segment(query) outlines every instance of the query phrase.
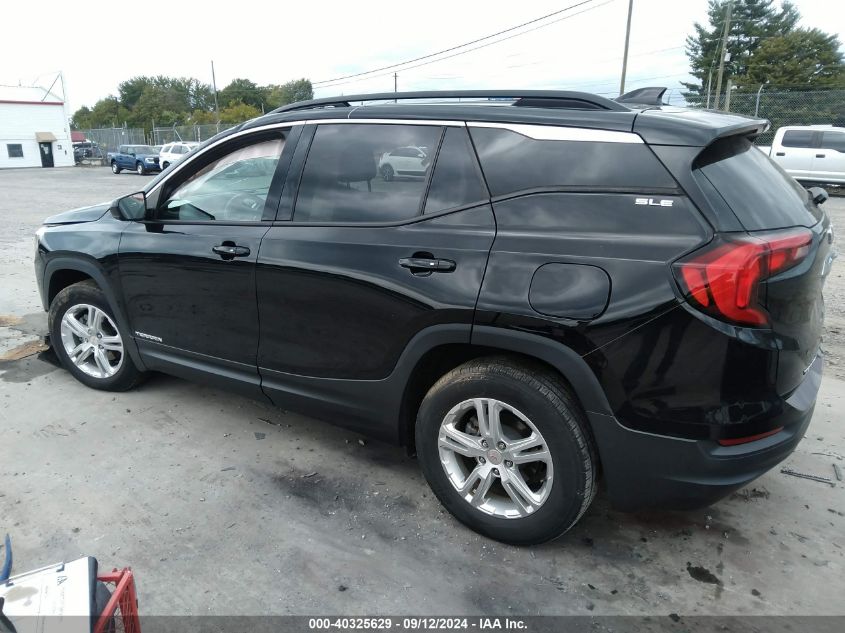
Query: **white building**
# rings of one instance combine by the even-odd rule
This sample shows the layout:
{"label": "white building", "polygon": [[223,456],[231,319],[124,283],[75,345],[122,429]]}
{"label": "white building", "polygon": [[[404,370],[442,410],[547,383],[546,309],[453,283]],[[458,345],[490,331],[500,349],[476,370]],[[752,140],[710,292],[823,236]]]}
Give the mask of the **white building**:
{"label": "white building", "polygon": [[74,159],[66,107],[62,99],[42,88],[36,87],[0,86],[0,168],[74,166]]}

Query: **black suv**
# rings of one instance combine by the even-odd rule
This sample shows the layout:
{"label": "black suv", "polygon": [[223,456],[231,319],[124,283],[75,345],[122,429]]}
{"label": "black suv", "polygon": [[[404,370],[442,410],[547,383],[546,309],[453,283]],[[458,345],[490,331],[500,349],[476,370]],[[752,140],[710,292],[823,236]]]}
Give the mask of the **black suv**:
{"label": "black suv", "polygon": [[561,535],[587,511],[602,476],[613,504],[621,508],[690,508],[711,503],[766,472],[793,451],[809,424],[821,378],[822,287],[832,259],[830,222],[818,205],[827,197],[823,190],[806,191],[751,144],[768,122],[728,114],[619,102],[582,92],[464,92],[358,96],[294,103],[222,133],[151,181],[144,191],[104,205],[52,216],[37,233],[37,276],[55,350],[68,370],[88,387],[127,390],[152,369],[227,388],[415,449],[434,494],[459,520],[489,537],[516,544],[536,543]]}

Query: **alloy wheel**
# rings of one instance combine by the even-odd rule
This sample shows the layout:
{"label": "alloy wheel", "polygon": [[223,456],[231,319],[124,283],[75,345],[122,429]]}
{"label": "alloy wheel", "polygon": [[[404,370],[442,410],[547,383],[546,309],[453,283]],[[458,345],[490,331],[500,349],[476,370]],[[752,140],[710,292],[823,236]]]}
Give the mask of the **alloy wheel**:
{"label": "alloy wheel", "polygon": [[492,398],[474,398],[455,405],[444,417],[438,435],[438,447],[441,464],[451,484],[466,502],[485,514],[508,519],[525,517],[537,511],[549,497],[553,480],[553,466],[549,447],[539,430],[525,415],[509,404]]}
{"label": "alloy wheel", "polygon": [[119,371],[124,360],[124,348],[121,336],[111,317],[98,307],[88,304],[79,304],[73,306],[66,311],[61,320],[60,331],[63,347],[70,361],[83,372],[91,377],[103,379],[112,377]]}

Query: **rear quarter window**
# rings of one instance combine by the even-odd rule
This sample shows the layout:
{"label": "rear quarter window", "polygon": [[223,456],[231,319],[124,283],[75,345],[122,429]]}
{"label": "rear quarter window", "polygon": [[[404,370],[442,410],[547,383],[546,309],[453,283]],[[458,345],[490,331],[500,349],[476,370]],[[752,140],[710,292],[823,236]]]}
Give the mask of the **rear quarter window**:
{"label": "rear quarter window", "polygon": [[499,196],[519,191],[543,188],[575,188],[647,191],[674,190],[677,186],[674,180],[645,144],[639,143],[551,140],[538,140],[507,129],[472,127],[471,133],[487,183],[493,196]]}
{"label": "rear quarter window", "polygon": [[812,226],[820,220],[822,212],[810,202],[808,192],[779,166],[744,137],[731,137],[717,141],[706,148],[699,156],[693,166],[696,179],[704,178],[713,187],[702,187],[713,204],[721,206],[727,205],[746,229],[750,231],[799,226]]}

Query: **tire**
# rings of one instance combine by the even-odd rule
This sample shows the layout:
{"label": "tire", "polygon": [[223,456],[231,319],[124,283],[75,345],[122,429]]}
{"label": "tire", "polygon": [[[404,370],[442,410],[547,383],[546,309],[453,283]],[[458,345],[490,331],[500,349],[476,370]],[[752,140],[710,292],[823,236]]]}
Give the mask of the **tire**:
{"label": "tire", "polygon": [[162,165],[162,170],[166,169],[169,165],[169,163],[168,162],[164,162]]}
{"label": "tire", "polygon": [[116,174],[120,174],[122,170],[118,165],[116,161],[112,161],[111,164],[111,168],[113,173]]}
{"label": "tire", "polygon": [[[69,286],[58,293],[51,303],[48,318],[48,325],[53,349],[63,365],[77,380],[92,388],[108,391],[125,391],[137,385],[143,378],[143,373],[137,369],[126,349],[129,338],[126,332],[118,326],[113,311],[101,289],[92,281],[83,281]],[[76,362],[70,358],[74,350],[79,350],[74,356]],[[93,327],[88,327],[93,317]]]}
{"label": "tire", "polygon": [[392,181],[394,178],[394,171],[391,165],[386,164],[381,167],[380,173],[384,181]]}
{"label": "tire", "polygon": [[[597,457],[585,416],[575,398],[560,378],[543,366],[502,357],[492,357],[467,362],[444,375],[429,390],[420,407],[415,430],[417,453],[425,477],[434,493],[446,509],[468,527],[495,540],[514,545],[538,544],[555,538],[569,530],[587,510],[597,490]],[[493,444],[495,434],[484,434],[473,421],[478,419],[478,402],[491,420],[490,411],[497,407],[504,432],[500,437],[505,449],[500,452]],[[488,476],[462,493],[457,490],[485,468]],[[536,445],[537,452],[519,451],[515,442],[522,438]],[[448,426],[450,434],[460,429],[467,444],[454,441],[444,435]],[[456,445],[469,453],[462,455],[450,449]],[[490,470],[496,470],[490,485],[486,487]],[[519,492],[527,490],[520,483],[528,485],[530,497]],[[482,446],[482,435],[488,438],[486,447]],[[474,503],[464,496],[473,496]]]}
{"label": "tire", "polygon": [[141,176],[146,175],[146,170],[142,162],[137,162],[136,165],[136,173]]}

